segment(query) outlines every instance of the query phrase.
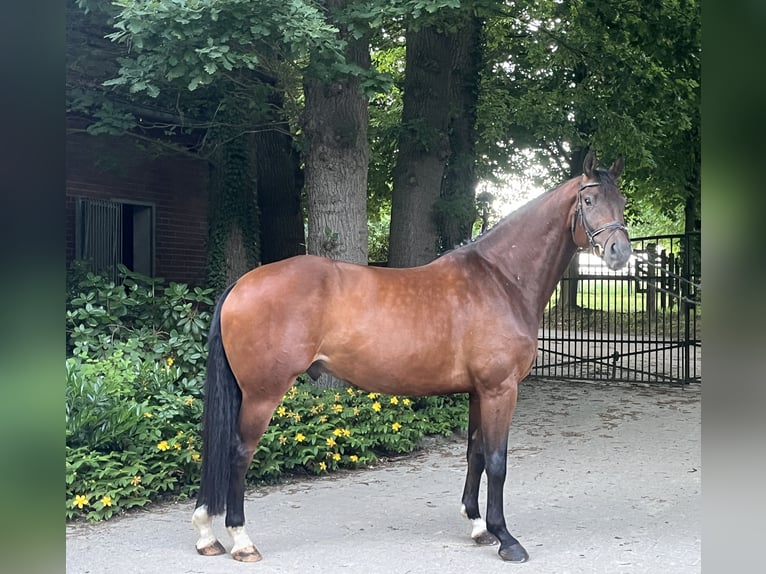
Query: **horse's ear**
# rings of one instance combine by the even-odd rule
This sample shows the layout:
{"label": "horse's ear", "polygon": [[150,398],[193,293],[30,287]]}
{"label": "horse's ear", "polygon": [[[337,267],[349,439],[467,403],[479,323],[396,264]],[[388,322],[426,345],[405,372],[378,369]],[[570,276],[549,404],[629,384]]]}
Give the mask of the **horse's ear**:
{"label": "horse's ear", "polygon": [[619,178],[623,171],[624,167],[624,157],[620,157],[609,167],[609,172],[616,181]]}
{"label": "horse's ear", "polygon": [[591,178],[596,170],[597,162],[596,154],[594,150],[590,149],[586,155],[583,164],[583,173],[586,177]]}

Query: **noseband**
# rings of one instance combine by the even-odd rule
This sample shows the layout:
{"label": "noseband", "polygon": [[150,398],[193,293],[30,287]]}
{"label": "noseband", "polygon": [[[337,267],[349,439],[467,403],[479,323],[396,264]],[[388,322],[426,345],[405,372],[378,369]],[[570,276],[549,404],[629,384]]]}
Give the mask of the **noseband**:
{"label": "noseband", "polygon": [[[604,247],[614,233],[620,230],[624,231],[627,237],[629,237],[627,228],[622,224],[616,221],[608,223],[594,230],[588,223],[585,217],[582,202],[582,191],[587,188],[601,186],[600,182],[592,182],[585,184],[581,184],[578,190],[578,201],[576,210],[572,219],[571,230],[572,237],[576,244],[574,236],[576,223],[578,217],[591,245],[598,256],[602,256]],[[599,245],[596,241],[595,237],[606,230],[612,230],[602,245]]]}

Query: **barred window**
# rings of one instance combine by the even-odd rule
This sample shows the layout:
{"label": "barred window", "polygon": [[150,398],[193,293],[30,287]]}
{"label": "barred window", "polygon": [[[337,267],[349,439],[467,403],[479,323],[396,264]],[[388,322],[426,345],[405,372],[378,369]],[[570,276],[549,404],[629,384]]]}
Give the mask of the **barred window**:
{"label": "barred window", "polygon": [[77,202],[76,221],[76,257],[89,262],[92,271],[102,274],[117,281],[118,277],[117,264],[122,263],[131,270],[150,276],[154,273],[154,206],[123,201],[79,198]]}

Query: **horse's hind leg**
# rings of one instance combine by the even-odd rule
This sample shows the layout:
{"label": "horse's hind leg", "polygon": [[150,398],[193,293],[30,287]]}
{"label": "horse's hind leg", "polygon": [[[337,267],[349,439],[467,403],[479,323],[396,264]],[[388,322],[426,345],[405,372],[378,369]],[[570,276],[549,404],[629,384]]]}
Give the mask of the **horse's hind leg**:
{"label": "horse's hind leg", "polygon": [[235,560],[246,562],[255,562],[261,560],[261,555],[245,531],[244,500],[245,481],[246,475],[261,437],[267,428],[272,415],[277,403],[258,400],[248,400],[243,396],[239,422],[239,440],[233,450],[229,488],[227,498],[227,507],[225,524],[233,542],[231,553]]}
{"label": "horse's hind leg", "polygon": [[226,550],[216,537],[212,528],[212,516],[208,513],[206,504],[196,507],[192,518],[192,522],[200,534],[196,546],[198,553],[205,556],[213,556],[225,554]]}
{"label": "horse's hind leg", "polygon": [[485,520],[481,518],[478,500],[481,478],[485,468],[485,461],[481,430],[481,420],[478,397],[474,394],[470,394],[469,413],[467,459],[467,474],[462,499],[461,513],[472,522],[471,538],[478,544],[484,545],[497,543],[497,539],[488,532]]}

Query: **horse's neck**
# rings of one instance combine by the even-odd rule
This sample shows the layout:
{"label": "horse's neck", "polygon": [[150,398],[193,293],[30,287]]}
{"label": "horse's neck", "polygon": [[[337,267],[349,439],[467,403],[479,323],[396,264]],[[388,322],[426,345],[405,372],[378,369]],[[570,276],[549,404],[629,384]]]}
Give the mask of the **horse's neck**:
{"label": "horse's neck", "polygon": [[488,264],[509,290],[524,298],[524,304],[534,308],[538,320],[577,248],[571,236],[570,219],[576,198],[576,180],[570,180],[556,189],[544,194],[502,220],[483,238],[475,244],[476,250]]}

